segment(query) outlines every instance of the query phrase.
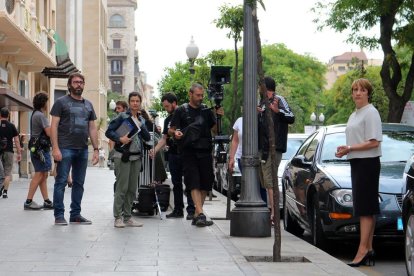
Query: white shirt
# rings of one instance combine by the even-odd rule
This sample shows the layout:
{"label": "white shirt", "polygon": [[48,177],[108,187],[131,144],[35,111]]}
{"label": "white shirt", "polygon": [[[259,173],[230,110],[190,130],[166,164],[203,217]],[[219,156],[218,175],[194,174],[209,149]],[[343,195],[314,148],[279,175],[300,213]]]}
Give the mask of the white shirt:
{"label": "white shirt", "polygon": [[238,139],[239,141],[237,149],[235,155],[235,159],[240,159],[242,155],[242,117],[239,117],[236,121],[233,126],[233,129],[238,132]]}
{"label": "white shirt", "polygon": [[[351,146],[355,144],[358,144],[374,139],[380,142],[382,141],[382,128],[381,119],[378,111],[371,103],[359,109],[356,109],[350,116],[347,123],[346,131],[346,137],[347,145]],[[347,159],[360,158],[366,158],[377,157],[382,155],[381,148],[381,142],[378,147],[367,150],[361,151],[352,151],[347,154]]]}

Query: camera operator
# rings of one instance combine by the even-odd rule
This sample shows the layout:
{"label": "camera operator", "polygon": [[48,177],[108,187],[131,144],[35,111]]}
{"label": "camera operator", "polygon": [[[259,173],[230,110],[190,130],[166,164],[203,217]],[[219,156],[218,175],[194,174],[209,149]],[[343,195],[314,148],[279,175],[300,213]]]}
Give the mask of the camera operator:
{"label": "camera operator", "polygon": [[[176,94],[171,93],[167,93],[162,96],[161,101],[164,108],[169,114],[164,122],[163,135],[153,150],[150,150],[150,155],[152,159],[158,151],[168,145],[169,165],[173,186],[174,200],[174,208],[172,212],[166,215],[167,218],[180,218],[184,217],[183,211],[184,207],[183,196],[183,187],[182,178],[183,174],[182,163],[178,150],[177,145],[172,136],[168,134],[168,129],[175,110],[178,107]],[[192,220],[194,216],[195,207],[188,189],[187,198],[187,220]]]}
{"label": "camera operator", "polygon": [[269,101],[269,107],[272,112],[272,116],[275,128],[274,131],[275,135],[276,163],[277,169],[281,161],[282,155],[285,151],[286,153],[288,129],[288,124],[293,124],[295,119],[294,115],[290,109],[286,100],[275,92],[276,84],[273,78],[269,77],[265,77],[264,79],[267,92],[266,93],[266,97],[261,101],[259,106],[257,109],[259,113],[259,150],[261,154],[260,173],[260,177],[261,185],[267,190],[268,194],[271,211],[271,220],[273,225],[274,212],[273,207],[274,206],[273,195],[272,170],[270,154],[271,145],[269,143],[269,128],[265,113],[265,101]]}
{"label": "camera operator", "polygon": [[[204,96],[204,89],[202,85],[194,82],[189,91],[189,102],[177,108],[172,118],[169,130],[169,134],[174,136],[178,142],[184,173],[184,181],[187,188],[191,190],[191,195],[195,205],[195,213],[191,224],[200,227],[213,225],[211,220],[207,221],[206,217],[203,212],[203,205],[208,192],[212,190],[214,178],[212,148],[212,137],[211,130],[216,131],[216,117],[212,110],[202,104]],[[223,108],[219,108],[215,111],[217,115],[224,115]]]}

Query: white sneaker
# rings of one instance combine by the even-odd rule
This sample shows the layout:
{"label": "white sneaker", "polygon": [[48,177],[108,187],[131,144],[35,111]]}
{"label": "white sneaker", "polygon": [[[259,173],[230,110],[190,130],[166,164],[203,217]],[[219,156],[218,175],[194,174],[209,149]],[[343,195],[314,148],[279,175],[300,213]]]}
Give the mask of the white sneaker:
{"label": "white sneaker", "polygon": [[32,201],[29,203],[24,202],[24,210],[39,210],[43,207],[42,206],[33,201]]}
{"label": "white sneaker", "polygon": [[143,224],[136,221],[131,218],[129,218],[129,219],[123,222],[126,227],[142,227],[143,225]]}
{"label": "white sneaker", "polygon": [[125,226],[124,222],[123,222],[122,218],[117,218],[116,220],[115,218],[114,227],[119,228],[124,228]]}

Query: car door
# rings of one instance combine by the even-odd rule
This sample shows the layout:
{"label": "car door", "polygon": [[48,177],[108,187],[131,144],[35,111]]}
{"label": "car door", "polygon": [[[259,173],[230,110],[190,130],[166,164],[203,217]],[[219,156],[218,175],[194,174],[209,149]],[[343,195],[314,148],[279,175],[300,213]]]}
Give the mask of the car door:
{"label": "car door", "polygon": [[302,168],[292,163],[292,160],[301,156],[303,156],[310,144],[313,140],[314,134],[304,141],[304,142],[299,148],[296,154],[286,166],[284,176],[286,204],[292,216],[296,217],[300,217],[300,212],[304,211],[299,202],[302,198],[301,193],[297,191],[297,182],[298,174],[300,178]]}
{"label": "car door", "polygon": [[298,157],[300,161],[297,165],[295,169],[296,170],[294,179],[292,182],[292,188],[298,213],[298,216],[302,223],[307,224],[307,208],[306,210],[307,202],[307,193],[310,185],[312,184],[315,177],[315,168],[314,164],[318,147],[321,140],[322,135],[322,131],[320,131],[310,139],[308,146],[304,150]]}

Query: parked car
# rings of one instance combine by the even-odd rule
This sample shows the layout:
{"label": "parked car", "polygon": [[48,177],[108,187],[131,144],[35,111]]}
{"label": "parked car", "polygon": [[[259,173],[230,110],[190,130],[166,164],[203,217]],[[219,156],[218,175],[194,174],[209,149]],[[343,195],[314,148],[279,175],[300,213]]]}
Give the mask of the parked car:
{"label": "parked car", "polygon": [[404,174],[406,193],[403,200],[402,213],[402,217],[403,225],[405,236],[405,261],[407,273],[410,276],[414,275],[414,154],[407,162],[405,167]]}
{"label": "parked car", "polygon": [[[349,162],[344,158],[335,158],[336,146],[345,144],[345,125],[334,125],[320,128],[303,143],[296,154],[286,166],[282,179],[283,183],[284,227],[287,231],[300,235],[305,230],[311,231],[313,244],[322,248],[326,243],[326,238],[359,238],[359,218],[353,216],[352,188],[351,183]],[[381,215],[377,216],[375,232],[375,237],[403,237],[402,218],[401,208],[403,195],[405,191],[403,180],[403,174],[406,161],[414,152],[414,127],[400,124],[383,124],[383,133],[380,182],[378,199],[380,204]]]}

